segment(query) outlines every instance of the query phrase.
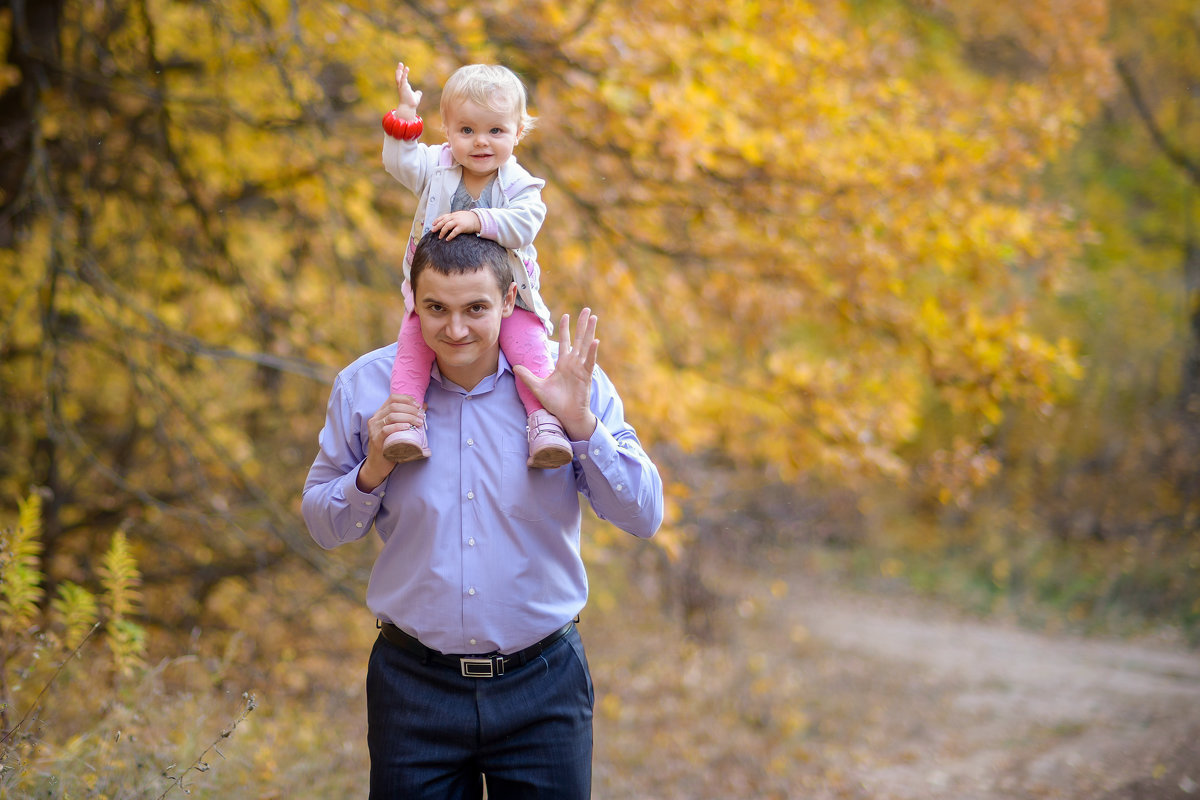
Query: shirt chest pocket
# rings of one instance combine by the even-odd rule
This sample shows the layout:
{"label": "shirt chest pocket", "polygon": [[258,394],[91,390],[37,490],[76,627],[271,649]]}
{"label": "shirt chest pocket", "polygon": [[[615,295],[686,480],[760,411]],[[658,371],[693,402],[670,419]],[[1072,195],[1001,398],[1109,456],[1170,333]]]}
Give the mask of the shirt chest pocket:
{"label": "shirt chest pocket", "polygon": [[528,453],[528,443],[524,436],[506,436],[503,441],[502,454],[500,507],[503,512],[515,518],[530,521],[540,521],[546,518],[549,512],[563,507],[565,503],[564,495],[574,493],[570,464],[555,470],[535,469],[527,467]]}

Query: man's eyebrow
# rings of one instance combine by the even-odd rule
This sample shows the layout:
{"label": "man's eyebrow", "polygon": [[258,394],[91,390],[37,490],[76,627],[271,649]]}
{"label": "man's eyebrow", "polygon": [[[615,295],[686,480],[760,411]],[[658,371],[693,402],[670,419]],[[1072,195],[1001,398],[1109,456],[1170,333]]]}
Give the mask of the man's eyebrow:
{"label": "man's eyebrow", "polygon": [[[485,296],[479,298],[463,301],[461,306],[468,307],[478,305],[490,305],[494,303],[494,300]],[[446,306],[448,303],[433,296],[424,296],[418,301],[422,304],[434,304]]]}

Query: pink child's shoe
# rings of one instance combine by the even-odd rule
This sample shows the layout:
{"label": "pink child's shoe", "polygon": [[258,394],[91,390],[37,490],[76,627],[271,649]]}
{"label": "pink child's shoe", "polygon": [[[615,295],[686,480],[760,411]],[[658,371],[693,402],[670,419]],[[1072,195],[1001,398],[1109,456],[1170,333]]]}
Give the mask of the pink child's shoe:
{"label": "pink child's shoe", "polygon": [[383,453],[384,457],[398,464],[430,457],[425,427],[422,425],[417,427],[394,432],[386,437],[383,447]]}
{"label": "pink child's shoe", "polygon": [[530,455],[527,464],[530,468],[549,469],[558,468],[570,462],[574,456],[571,446],[559,421],[554,415],[544,409],[539,409],[527,417],[527,432]]}

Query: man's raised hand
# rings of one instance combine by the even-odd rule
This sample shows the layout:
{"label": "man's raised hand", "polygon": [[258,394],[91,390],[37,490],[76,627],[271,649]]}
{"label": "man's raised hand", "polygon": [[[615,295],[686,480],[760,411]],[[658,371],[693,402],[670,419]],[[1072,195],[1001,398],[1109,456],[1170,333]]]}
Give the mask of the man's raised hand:
{"label": "man's raised hand", "polygon": [[595,336],[598,319],[587,307],[580,312],[575,339],[572,343],[569,315],[564,314],[559,325],[559,350],[554,370],[547,378],[539,378],[524,366],[516,365],[514,369],[518,377],[525,382],[544,407],[558,418],[569,438],[575,441],[583,441],[589,439],[598,422],[590,407],[591,378],[596,364],[599,341]]}

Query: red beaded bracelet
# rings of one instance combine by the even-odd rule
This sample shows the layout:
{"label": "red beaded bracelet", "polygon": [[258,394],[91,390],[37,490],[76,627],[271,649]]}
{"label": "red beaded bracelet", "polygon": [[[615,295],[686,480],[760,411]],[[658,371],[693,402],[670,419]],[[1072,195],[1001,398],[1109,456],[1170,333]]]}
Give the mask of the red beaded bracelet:
{"label": "red beaded bracelet", "polygon": [[394,138],[406,141],[419,139],[423,132],[423,120],[419,115],[413,120],[406,120],[398,118],[393,110],[386,113],[383,118],[382,122],[385,133]]}

